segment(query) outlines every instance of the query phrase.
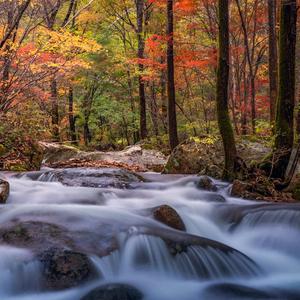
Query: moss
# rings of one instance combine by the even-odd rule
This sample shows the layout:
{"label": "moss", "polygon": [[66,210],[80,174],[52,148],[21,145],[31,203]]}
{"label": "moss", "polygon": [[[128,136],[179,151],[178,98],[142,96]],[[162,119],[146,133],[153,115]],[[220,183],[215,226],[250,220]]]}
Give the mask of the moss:
{"label": "moss", "polygon": [[0,157],[8,153],[8,149],[2,144],[0,144]]}
{"label": "moss", "polygon": [[294,189],[293,194],[293,196],[295,200],[300,201],[300,184]]}

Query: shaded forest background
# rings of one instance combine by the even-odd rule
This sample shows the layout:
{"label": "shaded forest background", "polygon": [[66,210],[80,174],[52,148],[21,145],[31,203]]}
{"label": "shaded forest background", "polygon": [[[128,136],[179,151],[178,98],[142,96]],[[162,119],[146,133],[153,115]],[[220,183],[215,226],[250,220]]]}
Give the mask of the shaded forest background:
{"label": "shaded forest background", "polygon": [[[40,140],[72,143],[84,149],[95,149],[99,150],[120,149],[145,139],[148,146],[169,152],[168,132],[167,65],[167,47],[169,40],[173,38],[175,74],[177,120],[179,141],[192,137],[217,135],[219,131],[216,112],[216,92],[218,27],[217,0],[178,0],[174,2],[174,35],[168,35],[167,28],[166,0],[123,0],[119,1],[105,0],[22,0],[2,1],[0,3],[0,113],[1,123],[0,127],[1,151],[14,148],[22,152],[22,145]],[[252,140],[264,140],[271,145],[274,139],[273,130],[278,80],[277,68],[279,20],[279,1],[255,0],[230,0],[230,51],[229,110],[235,134],[246,136]],[[297,103],[300,97],[300,52],[298,49],[296,63]],[[298,121],[298,134],[300,130],[300,120],[297,108],[295,117]]]}

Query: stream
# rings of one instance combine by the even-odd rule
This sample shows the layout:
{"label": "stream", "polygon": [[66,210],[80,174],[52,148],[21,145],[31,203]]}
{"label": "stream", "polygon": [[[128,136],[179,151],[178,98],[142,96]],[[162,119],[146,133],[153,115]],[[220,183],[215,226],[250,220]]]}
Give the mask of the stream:
{"label": "stream", "polygon": [[[46,169],[41,171],[19,175],[5,174],[11,188],[7,204],[0,206],[0,300],[108,300],[112,299],[119,300],[185,300],[286,299],[300,299],[300,204],[274,204],[249,201],[228,197],[229,184],[215,180],[218,192],[210,192],[197,188],[199,177],[162,175],[153,173],[140,174],[145,180],[138,176],[131,175],[125,178],[112,171],[103,178],[103,170],[82,169],[53,171]],[[94,278],[71,288],[54,290],[43,288],[43,269],[39,255],[49,246],[68,248],[86,254],[97,274]],[[142,296],[95,298],[85,298],[93,289],[110,284],[125,284],[138,290]],[[186,228],[186,233],[175,230],[155,220],[152,214],[153,208],[168,204],[178,212]],[[8,228],[26,223],[34,232],[30,238],[24,238],[23,228],[11,232]],[[55,227],[50,235],[46,228],[33,225],[45,223]]]}

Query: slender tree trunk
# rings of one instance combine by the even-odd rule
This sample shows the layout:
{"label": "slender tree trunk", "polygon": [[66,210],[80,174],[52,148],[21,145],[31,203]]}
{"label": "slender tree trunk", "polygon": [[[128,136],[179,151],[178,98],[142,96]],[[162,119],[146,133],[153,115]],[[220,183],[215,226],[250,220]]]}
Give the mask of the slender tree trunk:
{"label": "slender tree trunk", "polygon": [[168,119],[169,137],[169,141],[171,150],[173,150],[179,143],[177,129],[176,101],[175,83],[174,74],[174,13],[173,0],[167,0],[167,34],[168,38],[167,53],[167,79],[168,101]]}
{"label": "slender tree trunk", "polygon": [[223,177],[227,180],[233,180],[236,172],[236,166],[237,154],[234,134],[229,115],[228,102],[229,67],[229,0],[218,0],[219,33],[219,48],[218,59],[217,82],[217,112],[219,127],[223,142],[225,157],[225,167]]}
{"label": "slender tree trunk", "polygon": [[60,140],[59,125],[59,111],[58,98],[57,83],[56,79],[52,79],[51,84],[51,99],[52,111],[51,115],[52,119],[52,129],[53,139],[56,143],[57,142]]}
{"label": "slender tree trunk", "polygon": [[73,89],[71,86],[69,89],[68,101],[69,103],[69,127],[70,133],[69,131],[70,137],[70,141],[71,139],[72,144],[77,144],[76,127],[74,113],[74,98]]}
{"label": "slender tree trunk", "polygon": [[276,31],[277,7],[277,0],[268,0],[268,14],[269,36],[269,86],[270,108],[270,121],[272,125],[275,121],[276,109],[277,90],[278,70],[278,60],[277,37]]}
{"label": "slender tree trunk", "polygon": [[275,164],[273,167],[272,177],[276,178],[284,179],[294,143],[294,119],[295,97],[295,72],[296,38],[297,9],[296,0],[281,0],[280,28],[279,63],[279,91],[277,103],[275,131],[275,142],[274,146]]}
{"label": "slender tree trunk", "polygon": [[[167,102],[168,102],[166,94],[166,75],[165,70],[161,70],[160,87],[161,85],[161,117],[164,130],[167,135],[168,132],[168,113]],[[161,64],[165,64],[165,60],[162,56],[161,58]]]}
{"label": "slender tree trunk", "polygon": [[151,116],[154,132],[155,136],[157,137],[159,134],[158,117],[158,110],[156,96],[156,91],[155,82],[152,82],[150,87],[151,91],[151,101],[150,105],[151,111]]}
{"label": "slender tree trunk", "polygon": [[[140,109],[140,138],[144,140],[147,136],[147,127],[146,106],[145,85],[142,76],[143,70],[144,72],[144,67],[142,63],[140,61],[139,66],[139,87]],[[144,4],[145,6],[144,0],[138,0],[136,1],[137,13],[137,25],[138,47],[138,59],[142,60],[144,57],[145,43],[143,35],[144,13]]]}

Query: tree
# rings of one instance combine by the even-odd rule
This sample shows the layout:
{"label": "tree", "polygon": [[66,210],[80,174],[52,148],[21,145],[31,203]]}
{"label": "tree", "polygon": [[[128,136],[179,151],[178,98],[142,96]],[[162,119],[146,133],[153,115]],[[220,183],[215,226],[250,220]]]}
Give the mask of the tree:
{"label": "tree", "polygon": [[270,108],[270,120],[272,124],[275,121],[276,109],[277,90],[278,68],[278,60],[277,37],[276,30],[277,4],[277,0],[268,0],[268,16],[269,38],[269,86]]}
{"label": "tree", "polygon": [[174,9],[174,5],[173,0],[167,0],[167,34],[168,38],[167,49],[167,79],[168,101],[168,119],[169,137],[169,141],[171,150],[173,150],[179,143],[177,129],[176,102],[175,86],[174,71]]}
{"label": "tree", "polygon": [[218,0],[218,10],[219,32],[218,62],[217,77],[217,113],[219,128],[222,137],[225,156],[225,167],[223,177],[227,180],[231,180],[234,178],[236,170],[237,153],[233,129],[231,123],[228,106],[228,95],[229,73],[229,5],[228,0]]}
{"label": "tree", "polygon": [[277,101],[276,114],[275,134],[274,153],[274,165],[272,169],[272,177],[284,179],[290,158],[294,142],[294,119],[295,97],[295,66],[296,44],[297,7],[296,0],[281,0],[280,11],[280,32],[279,55],[279,92]]}
{"label": "tree", "polygon": [[[140,61],[139,66],[139,88],[140,110],[140,135],[141,139],[145,139],[147,136],[147,125],[146,106],[145,85],[143,81],[142,75],[144,68],[142,63]],[[138,42],[138,59],[141,60],[144,58],[145,45],[144,36],[144,12],[145,14],[144,7],[145,5],[144,0],[137,0],[136,2],[137,16],[137,29],[136,27]]]}

